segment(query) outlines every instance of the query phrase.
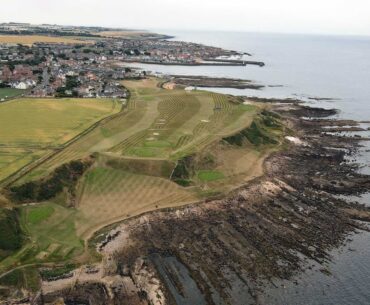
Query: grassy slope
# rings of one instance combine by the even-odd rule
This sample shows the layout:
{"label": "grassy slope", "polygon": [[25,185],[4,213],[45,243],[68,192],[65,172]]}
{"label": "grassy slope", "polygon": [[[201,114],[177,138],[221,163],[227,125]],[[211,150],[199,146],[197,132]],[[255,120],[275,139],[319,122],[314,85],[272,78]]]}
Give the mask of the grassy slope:
{"label": "grassy slope", "polygon": [[120,107],[116,101],[110,100],[82,99],[18,99],[0,104],[0,181],[16,171],[20,168],[33,161],[76,136],[95,122],[105,117],[118,112]]}

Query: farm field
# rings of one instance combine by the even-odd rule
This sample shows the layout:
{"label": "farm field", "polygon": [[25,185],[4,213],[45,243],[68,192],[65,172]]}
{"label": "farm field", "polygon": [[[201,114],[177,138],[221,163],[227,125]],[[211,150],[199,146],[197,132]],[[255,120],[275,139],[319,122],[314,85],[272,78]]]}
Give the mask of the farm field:
{"label": "farm field", "polygon": [[0,43],[18,44],[31,45],[38,42],[51,43],[77,44],[87,44],[91,43],[91,41],[78,38],[70,37],[57,37],[37,35],[0,35]]}
{"label": "farm field", "polygon": [[82,132],[96,122],[108,116],[116,113],[120,110],[120,106],[118,102],[111,100],[81,99],[31,99],[23,98],[5,102],[0,104],[0,181],[4,179],[25,165],[56,149]]}
{"label": "farm field", "polygon": [[11,88],[0,88],[0,102],[2,99],[6,99],[18,96],[22,94],[23,94],[24,90]]}

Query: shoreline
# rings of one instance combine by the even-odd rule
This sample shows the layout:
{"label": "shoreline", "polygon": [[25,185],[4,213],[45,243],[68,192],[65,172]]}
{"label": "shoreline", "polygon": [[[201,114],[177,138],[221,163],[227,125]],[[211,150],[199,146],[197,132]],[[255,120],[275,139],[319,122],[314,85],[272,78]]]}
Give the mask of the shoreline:
{"label": "shoreline", "polygon": [[214,62],[210,62],[210,60],[209,60],[202,62],[166,62],[158,61],[130,60],[126,59],[122,61],[125,63],[147,64],[157,65],[174,66],[228,66],[239,66],[256,65],[262,67],[265,65],[263,62],[251,61],[240,61],[226,60],[222,60],[216,61],[213,59]]}
{"label": "shoreline", "polygon": [[169,75],[165,77],[169,79],[161,85],[163,89],[165,84],[172,84],[175,86],[185,87],[204,88],[224,88],[247,89],[253,89],[258,90],[264,88],[264,86],[255,83],[249,80],[230,78],[208,77],[203,76],[183,75]]}

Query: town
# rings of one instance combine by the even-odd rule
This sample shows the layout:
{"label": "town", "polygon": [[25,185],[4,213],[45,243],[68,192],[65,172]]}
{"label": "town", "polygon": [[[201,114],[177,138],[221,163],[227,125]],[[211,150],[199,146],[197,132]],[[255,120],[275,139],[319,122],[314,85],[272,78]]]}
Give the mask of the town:
{"label": "town", "polygon": [[[125,98],[128,94],[119,81],[126,79],[137,79],[145,76],[145,71],[134,69],[124,64],[131,62],[188,65],[200,64],[231,65],[241,64],[234,58],[240,58],[245,55],[234,51],[229,51],[214,47],[210,47],[200,44],[183,42],[163,39],[171,37],[146,35],[131,36],[119,35],[121,31],[104,29],[100,32],[96,29],[74,29],[73,35],[79,37],[78,43],[35,42],[29,45],[25,44],[4,42],[8,35],[2,35],[0,41],[0,87],[25,90],[23,94],[30,97],[52,97]],[[0,33],[8,33],[14,35],[21,35],[25,33],[39,34],[52,33],[58,37],[65,37],[67,30],[53,26],[42,26],[42,30],[26,24],[1,24]]]}

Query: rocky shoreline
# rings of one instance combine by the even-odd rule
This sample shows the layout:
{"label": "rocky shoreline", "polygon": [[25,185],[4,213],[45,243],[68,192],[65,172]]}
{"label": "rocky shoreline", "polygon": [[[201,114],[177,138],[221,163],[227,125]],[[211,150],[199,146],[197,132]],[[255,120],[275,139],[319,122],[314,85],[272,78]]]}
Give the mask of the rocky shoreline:
{"label": "rocky shoreline", "polygon": [[177,85],[188,87],[193,87],[224,88],[247,89],[255,89],[257,90],[263,88],[264,86],[256,84],[249,80],[225,78],[207,77],[201,76],[179,75],[169,75],[171,83],[175,83]]}
{"label": "rocky shoreline", "polygon": [[355,121],[337,121],[326,118],[337,111],[306,107],[296,103],[279,103],[271,105],[272,110],[281,116],[291,131],[284,150],[272,154],[265,162],[265,175],[230,193],[224,199],[207,201],[181,208],[156,211],[128,220],[97,235],[94,242],[104,260],[93,268],[96,272],[88,272],[91,268],[82,267],[74,272],[72,277],[42,284],[42,293],[32,300],[33,304],[183,304],[190,301],[194,304],[258,304],[258,295],[263,289],[263,284],[274,279],[287,279],[309,267],[305,264],[305,260],[313,260],[321,264],[330,260],[330,250],[341,245],[349,233],[368,228],[357,220],[370,222],[370,208],[341,200],[338,195],[358,195],[370,190],[370,177],[357,173],[357,166],[346,161],[347,155],[354,155],[361,144],[361,138],[328,134],[326,126],[357,126]]}

